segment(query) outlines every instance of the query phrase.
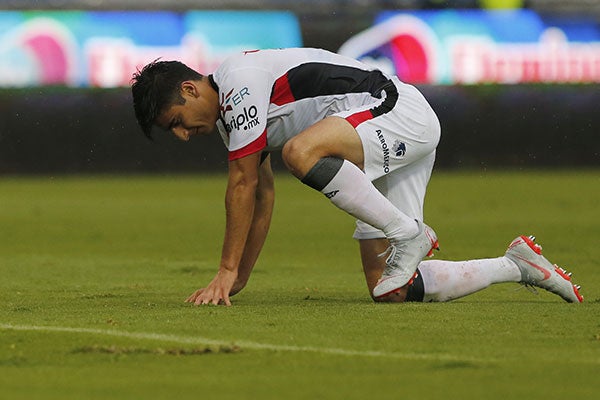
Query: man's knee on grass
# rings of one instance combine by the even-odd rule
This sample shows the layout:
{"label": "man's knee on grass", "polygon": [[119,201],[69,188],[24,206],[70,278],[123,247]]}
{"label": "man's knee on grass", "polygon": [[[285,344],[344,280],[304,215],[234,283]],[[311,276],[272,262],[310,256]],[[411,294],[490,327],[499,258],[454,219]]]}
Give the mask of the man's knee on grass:
{"label": "man's knee on grass", "polygon": [[371,291],[371,296],[375,302],[395,303],[408,302],[423,302],[424,296],[424,286],[422,277],[420,271],[417,269],[415,276],[411,282],[401,288],[397,291],[385,296],[377,298],[373,296]]}
{"label": "man's knee on grass", "polygon": [[406,286],[397,291],[386,296],[380,297],[374,297],[371,292],[371,297],[375,303],[402,303],[406,301],[406,294],[407,290]]}

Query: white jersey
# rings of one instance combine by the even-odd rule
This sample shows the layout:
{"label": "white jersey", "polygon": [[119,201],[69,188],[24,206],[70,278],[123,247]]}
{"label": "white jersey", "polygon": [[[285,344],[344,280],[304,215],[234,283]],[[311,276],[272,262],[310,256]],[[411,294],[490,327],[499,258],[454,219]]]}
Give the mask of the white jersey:
{"label": "white jersey", "polygon": [[[234,160],[262,150],[280,150],[289,139],[325,117],[372,104],[381,104],[382,89],[390,83],[390,79],[381,72],[356,60],[318,49],[296,48],[291,49],[249,51],[230,57],[208,78],[219,94],[220,106],[220,117],[216,124],[229,152],[229,159]],[[373,117],[373,113],[366,116],[364,112],[355,118],[362,120]]]}
{"label": "white jersey", "polygon": [[[363,169],[368,179],[395,205],[410,217],[423,220],[423,201],[435,158],[435,149],[440,139],[440,126],[436,115],[422,95],[417,89],[358,61],[322,50],[302,49],[263,50],[236,55],[226,60],[209,79],[220,98],[220,116],[217,126],[229,151],[229,159],[234,160],[261,151],[279,150],[291,138],[320,120],[333,115],[344,118],[355,128],[362,142],[364,154]],[[383,232],[358,220],[354,237],[361,239],[385,238]]]}

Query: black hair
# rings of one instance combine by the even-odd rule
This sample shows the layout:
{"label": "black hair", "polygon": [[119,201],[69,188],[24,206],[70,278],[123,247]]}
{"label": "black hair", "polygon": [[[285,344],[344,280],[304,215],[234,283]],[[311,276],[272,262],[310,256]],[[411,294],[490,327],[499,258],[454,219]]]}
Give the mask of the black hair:
{"label": "black hair", "polygon": [[133,98],[133,105],[136,118],[144,134],[150,139],[152,128],[158,116],[170,106],[176,104],[184,104],[185,101],[180,92],[181,88],[181,83],[188,80],[200,80],[204,76],[180,62],[176,61],[161,61],[155,60],[134,73],[131,86]]}

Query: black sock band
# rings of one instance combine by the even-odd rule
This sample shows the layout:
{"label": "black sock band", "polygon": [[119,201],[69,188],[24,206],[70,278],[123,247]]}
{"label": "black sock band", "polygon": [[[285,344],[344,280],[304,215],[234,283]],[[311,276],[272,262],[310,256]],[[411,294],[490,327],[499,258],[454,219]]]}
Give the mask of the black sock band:
{"label": "black sock band", "polygon": [[422,302],[424,297],[424,286],[422,277],[419,270],[417,268],[415,277],[412,283],[408,288],[407,293],[405,300],[407,302]]}
{"label": "black sock band", "polygon": [[303,183],[319,191],[323,190],[335,176],[342,166],[344,161],[343,159],[332,157],[324,157],[315,164],[301,181]]}

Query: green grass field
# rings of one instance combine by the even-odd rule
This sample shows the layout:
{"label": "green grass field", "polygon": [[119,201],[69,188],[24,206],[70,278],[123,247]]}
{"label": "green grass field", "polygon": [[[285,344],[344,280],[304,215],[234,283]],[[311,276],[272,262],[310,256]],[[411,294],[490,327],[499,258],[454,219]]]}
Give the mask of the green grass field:
{"label": "green grass field", "polygon": [[517,234],[536,234],[547,258],[572,271],[587,302],[578,306],[543,291],[535,295],[515,284],[502,284],[454,302],[433,304],[373,304],[363,281],[356,243],[351,238],[353,220],[286,174],[276,177],[277,201],[271,233],[248,287],[233,299],[234,307],[192,307],[182,300],[213,278],[223,236],[223,176],[0,178],[0,399],[390,399],[597,399],[600,392],[600,199],[600,170],[574,171],[516,171],[503,172],[437,172],[431,182],[426,205],[426,218],[439,234],[442,250],[436,257],[455,260],[499,256]]}

